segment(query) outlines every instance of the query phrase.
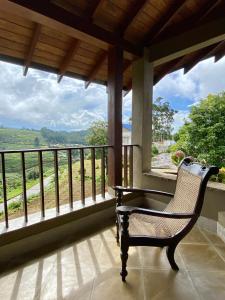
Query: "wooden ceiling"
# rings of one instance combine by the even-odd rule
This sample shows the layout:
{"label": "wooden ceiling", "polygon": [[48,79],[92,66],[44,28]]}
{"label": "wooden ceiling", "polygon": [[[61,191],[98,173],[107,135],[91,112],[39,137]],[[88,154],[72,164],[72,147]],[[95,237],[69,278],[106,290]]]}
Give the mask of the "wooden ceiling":
{"label": "wooden ceiling", "polygon": [[[58,83],[62,80],[63,76],[68,76],[84,80],[86,89],[92,82],[107,84],[107,57],[109,48],[112,44],[119,43],[124,47],[123,85],[125,90],[130,90],[132,86],[131,73],[132,61],[141,56],[143,48],[152,44],[190,29],[197,24],[206,22],[210,18],[225,8],[225,0],[103,0],[70,0],[34,1],[22,0],[10,1],[2,0],[0,8],[0,60],[16,63],[24,66],[24,76],[30,67],[53,72],[58,75]],[[225,55],[225,41],[221,41],[202,49],[157,66],[154,70],[154,84],[170,72],[183,68],[185,73],[192,69],[199,61],[214,56],[216,62]],[[19,4],[29,9],[26,13],[18,8]],[[65,24],[64,28],[59,26],[59,21]],[[54,23],[48,20],[55,17]],[[35,11],[35,14],[30,13],[31,9]],[[76,28],[72,32],[71,27]]]}

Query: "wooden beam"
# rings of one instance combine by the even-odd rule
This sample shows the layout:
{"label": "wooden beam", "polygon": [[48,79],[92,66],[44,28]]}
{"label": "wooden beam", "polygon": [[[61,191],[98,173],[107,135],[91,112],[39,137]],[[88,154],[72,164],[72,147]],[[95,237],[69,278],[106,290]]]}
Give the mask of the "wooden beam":
{"label": "wooden beam", "polygon": [[172,19],[179,11],[183,6],[186,1],[187,0],[174,0],[176,1],[171,1],[171,4],[168,10],[165,15],[163,15],[159,21],[159,22],[156,23],[145,36],[143,42],[144,45],[148,45],[164,30]]}
{"label": "wooden beam", "polygon": [[[198,13],[193,16],[189,23],[194,23],[194,24],[198,23],[208,16],[215,8],[221,1],[220,0],[218,1],[211,0],[204,4],[203,6],[198,12]],[[155,84],[160,80],[166,75],[176,69],[176,67],[182,65],[182,64],[184,57],[181,57],[178,61],[176,60],[174,61],[174,65],[169,65],[167,70],[167,74],[163,69],[162,74],[157,75],[157,76],[155,79]],[[182,25],[178,27],[184,28],[184,26]]]}
{"label": "wooden beam", "polygon": [[161,33],[163,35],[160,40],[160,36],[157,38],[157,42],[158,42],[163,39],[165,39],[171,37],[171,36],[181,34],[181,33],[190,29],[201,22],[212,13],[222,0],[208,0],[207,2],[202,4],[201,8],[187,20],[184,21],[178,24],[175,24],[165,28],[164,29]]}
{"label": "wooden beam", "polygon": [[146,0],[136,0],[135,3],[132,2],[128,11],[127,11],[125,16],[121,23],[119,24],[118,29],[121,35],[125,35],[124,34],[127,29],[131,24],[137,15],[143,8],[148,1]]}
{"label": "wooden beam", "polygon": [[76,38],[95,45],[102,49],[108,49],[109,45],[121,45],[125,51],[133,55],[138,56],[142,56],[143,49],[125,40],[120,36],[118,32],[111,32],[91,22],[89,19],[75,15],[71,13],[48,1],[9,0],[1,0],[1,4],[0,9],[7,11],[12,14],[22,16],[26,15],[30,19],[64,33]]}
{"label": "wooden beam", "polygon": [[88,11],[87,9],[87,14],[88,18],[93,19],[96,13],[102,5],[105,0],[92,0],[91,2],[90,0],[90,5]]}
{"label": "wooden beam", "polygon": [[108,139],[109,145],[114,146],[108,150],[108,183],[110,187],[122,184],[122,84],[123,78],[122,74],[123,64],[123,49],[119,46],[115,46],[110,49],[108,57]]}
{"label": "wooden beam", "polygon": [[181,60],[181,58],[180,58],[173,60],[166,64],[160,72],[160,73],[155,75],[154,78],[154,85],[158,83],[164,76],[173,71],[180,62]]}
{"label": "wooden beam", "polygon": [[176,36],[166,39],[161,42],[156,43],[152,44],[149,48],[150,52],[149,58],[151,62],[154,62],[154,66],[156,66],[167,62],[190,53],[201,49],[221,41],[225,40],[225,17],[223,16],[207,23],[196,26],[191,29]]}
{"label": "wooden beam", "polygon": [[88,76],[88,80],[85,83],[85,89],[87,89],[90,84],[94,79],[98,72],[101,68],[103,64],[107,58],[108,54],[107,52],[102,52],[99,56],[96,63],[90,72]]}
{"label": "wooden beam", "polygon": [[224,43],[221,43],[221,48],[216,50],[215,57],[215,62],[217,62],[222,58],[224,57],[225,53],[225,40]]}
{"label": "wooden beam", "polygon": [[57,80],[58,84],[62,79],[66,72],[68,68],[68,67],[72,61],[79,46],[79,41],[76,39],[74,39],[71,44],[66,55],[63,60],[59,69],[59,75]]}
{"label": "wooden beam", "polygon": [[26,76],[28,71],[28,69],[32,61],[33,56],[38,40],[40,36],[41,30],[41,25],[37,23],[34,26],[34,30],[33,34],[29,48],[26,58],[25,57],[24,70],[23,75]]}
{"label": "wooden beam", "polygon": [[215,45],[210,46],[204,49],[198,53],[197,54],[195,57],[189,64],[185,65],[184,70],[184,74],[186,74],[193,68],[201,61],[206,59],[212,56],[218,51],[225,48],[225,41],[218,43]]}

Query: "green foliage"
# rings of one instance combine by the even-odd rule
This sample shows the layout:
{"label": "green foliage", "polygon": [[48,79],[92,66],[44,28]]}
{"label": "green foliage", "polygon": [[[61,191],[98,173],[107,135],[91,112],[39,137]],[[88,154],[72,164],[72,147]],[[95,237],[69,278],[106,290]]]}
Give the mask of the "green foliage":
{"label": "green foliage", "polygon": [[38,137],[35,137],[34,142],[34,147],[37,148],[40,146],[40,142]]}
{"label": "green foliage", "polygon": [[27,175],[27,179],[30,180],[34,180],[39,178],[39,171],[34,169],[32,170],[30,170]]}
{"label": "green foliage", "polygon": [[186,154],[194,157],[198,160],[202,161],[203,160],[209,164],[214,164],[220,167],[224,166],[225,152],[225,91],[216,95],[208,95],[208,97],[200,101],[198,105],[193,106],[189,115],[189,120],[179,131],[176,145],[174,145],[174,150],[177,149],[183,150]]}
{"label": "green foliage", "polygon": [[171,135],[172,129],[173,129],[172,124],[174,120],[174,116],[177,111],[171,108],[169,102],[163,100],[163,98],[159,97],[154,101],[153,106],[153,140],[156,141],[161,141],[169,139],[171,139]]}
{"label": "green foliage", "polygon": [[106,122],[102,121],[97,121],[93,123],[89,130],[89,133],[86,138],[86,141],[88,145],[106,145],[108,141],[107,136],[107,131],[108,127]]}
{"label": "green foliage", "polygon": [[42,137],[46,140],[48,144],[85,144],[85,138],[88,133],[88,130],[84,130],[77,132],[58,131],[54,131],[44,127],[40,130]]}
{"label": "green foliage", "polygon": [[158,155],[159,153],[159,151],[157,147],[155,147],[157,146],[153,144],[152,147],[152,156]]}

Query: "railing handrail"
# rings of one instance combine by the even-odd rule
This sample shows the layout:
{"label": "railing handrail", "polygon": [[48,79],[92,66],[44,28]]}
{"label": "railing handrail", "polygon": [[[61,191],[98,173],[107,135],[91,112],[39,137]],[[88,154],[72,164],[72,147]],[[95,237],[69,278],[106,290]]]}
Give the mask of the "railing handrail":
{"label": "railing handrail", "polygon": [[[38,152],[43,151],[41,152],[50,151],[57,151],[76,150],[84,149],[108,148],[113,148],[113,145],[97,145],[93,146],[92,145],[88,146],[72,147],[60,147],[42,148],[36,148],[24,149],[6,150],[0,150],[0,153],[6,153],[4,154],[11,153],[18,153],[25,152],[23,153],[30,152]],[[127,145],[122,145],[122,147],[126,147],[133,146],[137,147],[140,145],[134,144],[125,144]]]}

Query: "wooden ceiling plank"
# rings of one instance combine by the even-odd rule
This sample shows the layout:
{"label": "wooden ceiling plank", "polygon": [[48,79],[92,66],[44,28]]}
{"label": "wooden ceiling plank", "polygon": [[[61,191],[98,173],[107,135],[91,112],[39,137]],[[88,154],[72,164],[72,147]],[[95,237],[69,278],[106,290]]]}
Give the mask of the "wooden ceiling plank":
{"label": "wooden ceiling plank", "polygon": [[[212,0],[214,1],[208,1],[208,3],[203,6],[197,14],[193,17],[192,21],[195,23],[198,23],[208,16],[215,8],[220,2],[220,0],[216,1]],[[165,75],[165,73],[164,71],[163,74],[158,76],[160,79],[161,80],[164,76],[169,73],[175,69],[176,69],[176,66],[181,65],[183,61],[184,57],[181,57],[179,61],[175,61],[173,66],[171,66],[171,67]],[[185,68],[184,70],[184,74],[187,72],[189,71],[187,69],[185,73]],[[159,81],[158,79],[157,83]],[[195,22],[194,21],[195,19]],[[201,56],[200,57],[201,59]],[[191,68],[191,65],[190,66]],[[193,66],[194,68],[194,65]]]}
{"label": "wooden ceiling plank", "polygon": [[68,68],[68,67],[72,61],[76,53],[79,46],[79,41],[77,39],[73,39],[73,40],[68,51],[63,60],[59,69],[59,75],[57,80],[58,84],[62,79]]}
{"label": "wooden ceiling plank", "polygon": [[167,26],[172,19],[179,11],[183,6],[186,1],[187,0],[175,0],[177,1],[172,1],[170,6],[168,10],[165,14],[165,15],[161,17],[161,18],[158,23],[157,21],[156,23],[145,36],[143,42],[144,45],[147,45],[151,43]]}
{"label": "wooden ceiling plank", "polygon": [[120,45],[124,47],[125,54],[131,54],[137,56],[142,56],[142,48],[139,48],[139,45],[135,45],[125,40],[120,36],[118,32],[111,32],[93,23],[86,18],[79,16],[73,14],[48,1],[38,1],[16,0],[1,0],[1,9],[18,15],[26,14],[31,20],[38,22],[42,24],[64,33],[72,36],[78,39],[83,40],[91,44],[97,45],[100,48],[104,50],[108,49],[109,45]]}
{"label": "wooden ceiling plank", "polygon": [[89,88],[88,87],[95,78],[95,77],[101,68],[107,58],[108,54],[107,52],[102,52],[99,56],[96,63],[92,69],[87,77],[88,79],[85,83],[85,89]]}
{"label": "wooden ceiling plank", "polygon": [[119,24],[118,29],[121,35],[121,36],[125,34],[125,32],[127,29],[131,24],[134,20],[138,13],[143,9],[145,5],[148,0],[136,0],[135,4],[131,3],[129,10],[127,11],[125,16],[121,23]]}
{"label": "wooden ceiling plank", "polygon": [[34,27],[34,32],[32,38],[27,55],[25,59],[24,70],[23,75],[26,76],[28,71],[28,69],[32,61],[32,57],[33,57],[36,46],[38,42],[39,36],[40,38],[41,28],[42,26],[40,24],[36,23]]}
{"label": "wooden ceiling plank", "polygon": [[88,18],[92,20],[93,18],[94,20],[95,15],[102,5],[105,0],[92,0],[89,8],[87,12],[87,14]]}

